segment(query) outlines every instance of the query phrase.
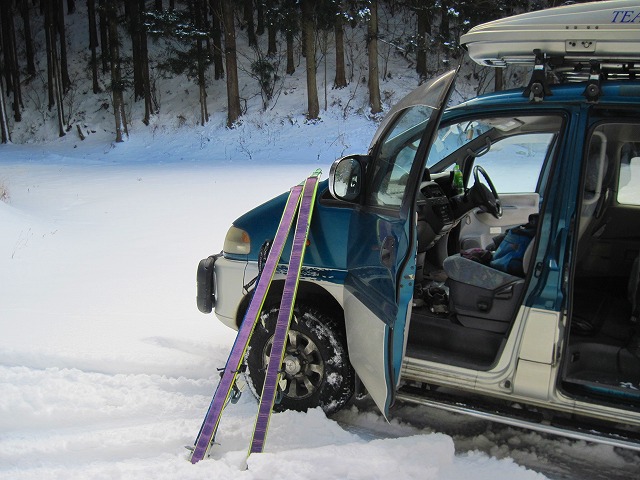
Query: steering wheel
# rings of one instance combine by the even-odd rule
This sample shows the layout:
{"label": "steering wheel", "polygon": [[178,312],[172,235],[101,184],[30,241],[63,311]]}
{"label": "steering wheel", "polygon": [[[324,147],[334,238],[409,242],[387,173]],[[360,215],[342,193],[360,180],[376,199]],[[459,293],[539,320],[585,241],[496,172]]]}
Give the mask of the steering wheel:
{"label": "steering wheel", "polygon": [[[479,165],[475,165],[473,169],[474,184],[470,190],[470,196],[472,201],[483,211],[491,214],[498,219],[502,216],[502,208],[498,193],[490,178],[484,168]],[[488,186],[489,187],[480,182],[480,173]]]}

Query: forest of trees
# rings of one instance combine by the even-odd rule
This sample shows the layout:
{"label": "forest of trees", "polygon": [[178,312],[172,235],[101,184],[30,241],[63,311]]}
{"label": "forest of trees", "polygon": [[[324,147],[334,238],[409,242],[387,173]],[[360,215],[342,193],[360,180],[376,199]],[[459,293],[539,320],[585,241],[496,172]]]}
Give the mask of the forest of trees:
{"label": "forest of trees", "polygon": [[[430,78],[449,62],[453,64],[462,52],[456,39],[473,25],[519,12],[554,6],[563,2],[550,0],[86,0],[1,0],[0,5],[0,119],[2,144],[11,141],[11,127],[21,121],[25,108],[38,108],[24,99],[23,89],[37,78],[43,79],[42,105],[56,118],[58,134],[63,137],[72,127],[71,114],[65,111],[65,100],[74,95],[75,83],[69,72],[69,36],[66,30],[69,16],[82,14],[87,27],[82,52],[94,95],[109,93],[109,108],[114,114],[116,142],[128,134],[129,117],[125,97],[144,104],[143,122],[148,125],[150,119],[160,108],[150,66],[166,75],[184,75],[198,86],[200,109],[199,121],[202,126],[209,120],[207,88],[214,82],[226,82],[227,125],[232,128],[241,118],[243,111],[238,84],[238,41],[247,42],[254,54],[246,71],[257,83],[265,110],[272,100],[279,76],[293,74],[298,67],[294,59],[296,50],[304,57],[307,83],[307,119],[318,119],[320,104],[316,82],[319,54],[335,62],[333,88],[343,88],[354,81],[354,71],[349,69],[349,52],[345,45],[345,30],[363,26],[367,34],[362,37],[368,57],[369,106],[373,115],[382,110],[379,82],[387,73],[378,47],[381,41],[392,53],[405,56],[421,79]],[[391,35],[380,35],[379,24],[382,17],[401,19],[399,23],[410,27]],[[148,45],[159,38],[179,47],[153,59]],[[500,75],[496,75],[496,89],[501,88]]]}

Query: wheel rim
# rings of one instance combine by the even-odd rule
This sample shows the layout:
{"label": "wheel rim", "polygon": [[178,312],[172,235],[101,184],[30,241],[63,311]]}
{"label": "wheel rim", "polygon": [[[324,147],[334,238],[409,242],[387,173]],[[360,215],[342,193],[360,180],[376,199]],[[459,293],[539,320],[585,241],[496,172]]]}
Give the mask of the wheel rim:
{"label": "wheel rim", "polygon": [[[321,385],[324,377],[324,362],[317,346],[308,336],[296,330],[290,329],[288,335],[288,341],[286,346],[280,382],[280,389],[286,397],[297,399],[302,399],[313,395]],[[265,372],[268,365],[273,339],[273,335],[267,342],[263,352],[262,362]]]}

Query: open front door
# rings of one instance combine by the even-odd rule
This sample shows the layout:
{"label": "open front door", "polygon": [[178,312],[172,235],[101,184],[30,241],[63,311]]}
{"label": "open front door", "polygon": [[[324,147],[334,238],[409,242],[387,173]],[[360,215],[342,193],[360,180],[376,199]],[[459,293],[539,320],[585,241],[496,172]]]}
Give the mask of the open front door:
{"label": "open front door", "polygon": [[386,117],[373,141],[371,160],[366,169],[361,201],[354,209],[350,224],[348,241],[346,290],[344,303],[348,345],[351,363],[379,408],[386,415],[393,399],[404,352],[407,321],[410,314],[414,283],[416,240],[414,216],[416,193],[423,176],[425,160],[441,116],[441,111],[449,96],[456,72],[451,71],[424,84],[396,105]]}

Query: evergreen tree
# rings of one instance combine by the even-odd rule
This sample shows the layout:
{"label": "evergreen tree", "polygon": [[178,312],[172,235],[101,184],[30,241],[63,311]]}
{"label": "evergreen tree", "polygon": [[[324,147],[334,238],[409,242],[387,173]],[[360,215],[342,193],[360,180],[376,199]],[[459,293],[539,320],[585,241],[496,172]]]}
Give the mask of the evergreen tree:
{"label": "evergreen tree", "polygon": [[125,109],[124,95],[125,83],[122,78],[121,67],[120,48],[118,34],[118,23],[117,4],[110,2],[104,6],[106,15],[108,19],[109,31],[109,44],[111,71],[111,81],[112,99],[116,129],[116,142],[123,142],[123,134],[128,136],[128,130]]}
{"label": "evergreen tree", "polygon": [[300,12],[299,6],[295,0],[282,0],[277,16],[277,23],[282,33],[284,34],[286,43],[286,56],[287,60],[286,67],[286,72],[289,76],[295,73],[294,46],[294,37],[300,30],[298,18],[299,18]]}
{"label": "evergreen tree", "polygon": [[171,10],[159,12],[147,12],[146,17],[146,26],[150,35],[172,38],[181,44],[182,49],[170,48],[168,56],[165,61],[158,64],[159,68],[174,75],[186,74],[188,78],[194,80],[199,87],[200,109],[201,113],[200,122],[203,126],[208,120],[208,115],[206,85],[206,68],[213,62],[209,49],[203,47],[208,38],[209,29],[206,24],[207,10],[207,0],[189,0],[189,10]]}
{"label": "evergreen tree", "polygon": [[225,59],[227,74],[227,103],[228,109],[227,126],[231,128],[238,120],[241,114],[238,82],[237,63],[236,40],[233,4],[232,0],[222,0],[222,4],[224,31]]}
{"label": "evergreen tree", "polygon": [[108,74],[110,70],[110,59],[109,38],[108,33],[109,29],[108,24],[108,17],[106,13],[105,7],[107,0],[99,0],[98,8],[99,22],[100,42],[101,52],[102,70],[103,74]]}
{"label": "evergreen tree", "polygon": [[[5,144],[11,142],[11,137],[8,122],[8,120],[5,103],[4,84],[3,78],[0,74],[0,139],[1,143]],[[0,63],[0,67],[3,67],[2,63]]]}
{"label": "evergreen tree", "polygon": [[5,2],[0,9],[0,24],[2,36],[1,40],[4,59],[4,63],[3,67],[7,89],[7,93],[13,92],[13,107],[14,121],[19,122],[22,118],[21,110],[22,106],[22,98],[20,76],[20,72],[17,51],[17,42],[14,23],[14,7],[12,2]]}
{"label": "evergreen tree", "polygon": [[212,26],[211,31],[212,47],[211,54],[213,59],[214,69],[214,79],[218,80],[224,78],[223,50],[222,43],[222,9],[221,0],[210,0],[210,9],[212,13]]}
{"label": "evergreen tree", "polygon": [[336,16],[334,25],[335,45],[335,61],[336,71],[334,81],[334,88],[343,88],[347,86],[344,46],[344,22],[345,20],[342,8],[342,2],[338,2],[339,9]]}
{"label": "evergreen tree", "polygon": [[276,39],[277,31],[277,21],[278,13],[277,2],[274,0],[266,0],[265,7],[265,20],[267,24],[267,34],[268,38],[267,43],[267,56],[275,56],[277,53],[277,43]]}
{"label": "evergreen tree", "polygon": [[24,30],[25,50],[27,65],[27,73],[31,76],[35,76],[36,73],[34,48],[32,36],[29,9],[29,0],[19,0],[18,5],[22,17]]}
{"label": "evergreen tree", "polygon": [[44,26],[47,49],[47,69],[48,75],[49,111],[56,105],[59,135],[61,137],[65,135],[64,121],[63,92],[63,84],[61,76],[60,61],[58,54],[57,39],[57,33],[58,31],[56,19],[57,13],[57,6],[52,2],[47,2],[45,6],[45,22]]}
{"label": "evergreen tree", "polygon": [[374,115],[382,111],[379,83],[378,64],[378,49],[377,45],[378,27],[377,0],[372,0],[371,3],[369,20],[367,24],[368,28],[367,32],[369,67],[369,78],[368,82],[369,90],[369,104],[371,108],[371,113]]}
{"label": "evergreen tree", "polygon": [[144,0],[134,0],[129,3],[129,28],[132,42],[134,85],[134,100],[143,99],[145,103],[145,111],[143,122],[147,126],[150,121],[150,116],[153,110],[152,104],[149,67],[148,44],[145,22],[146,5]]}
{"label": "evergreen tree", "polygon": [[306,35],[306,43],[304,48],[306,60],[307,96],[308,102],[307,119],[312,120],[319,118],[319,105],[317,89],[316,74],[315,23],[312,0],[302,0],[302,15],[303,29]]}
{"label": "evergreen tree", "polygon": [[96,94],[101,91],[99,84],[98,71],[98,61],[97,54],[98,38],[96,16],[96,11],[95,0],[87,0],[87,9],[89,29],[89,47],[91,51],[91,59],[92,83],[93,93]]}
{"label": "evergreen tree", "polygon": [[66,28],[64,18],[64,9],[63,0],[51,0],[55,5],[55,13],[53,22],[54,22],[56,32],[59,36],[60,54],[59,60],[60,76],[62,84],[62,92],[65,93],[69,90],[71,83],[69,74],[67,48]]}

